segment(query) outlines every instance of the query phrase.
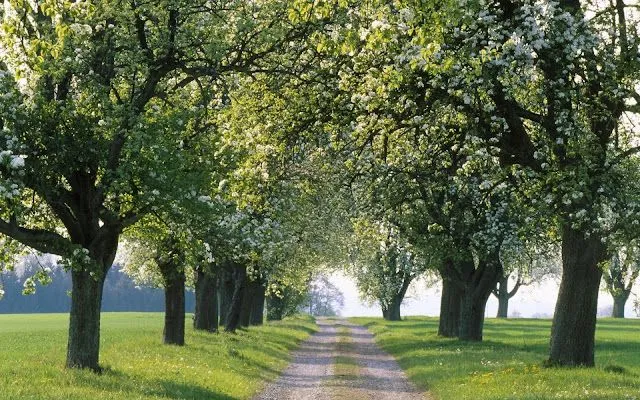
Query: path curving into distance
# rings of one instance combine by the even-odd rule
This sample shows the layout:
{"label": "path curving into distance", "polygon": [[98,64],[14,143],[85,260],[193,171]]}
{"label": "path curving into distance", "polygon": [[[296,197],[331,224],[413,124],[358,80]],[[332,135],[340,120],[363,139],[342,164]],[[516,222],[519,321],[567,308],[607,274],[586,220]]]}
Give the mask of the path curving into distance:
{"label": "path curving into distance", "polygon": [[372,400],[431,400],[430,394],[419,391],[408,379],[395,360],[375,343],[373,336],[366,328],[341,319],[325,319],[318,318],[319,331],[306,340],[297,351],[293,353],[292,361],[277,380],[267,386],[263,392],[256,396],[253,400],[327,400],[338,399],[359,400],[363,399]]}

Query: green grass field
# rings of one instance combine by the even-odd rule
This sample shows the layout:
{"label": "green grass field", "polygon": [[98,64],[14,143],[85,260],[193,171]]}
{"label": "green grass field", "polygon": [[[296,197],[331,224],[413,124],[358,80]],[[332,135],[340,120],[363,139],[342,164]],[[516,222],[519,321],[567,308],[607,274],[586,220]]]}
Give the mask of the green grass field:
{"label": "green grass field", "polygon": [[0,315],[0,399],[185,399],[238,399],[249,398],[269,380],[275,379],[289,361],[289,351],[316,329],[312,319],[291,319],[261,327],[253,327],[246,331],[240,331],[235,335],[193,332],[189,315],[187,319],[186,347],[165,346],[161,344],[163,313],[104,313],[102,317],[101,352],[100,359],[105,371],[101,376],[89,371],[64,370],[68,314]]}
{"label": "green grass field", "polygon": [[387,322],[381,319],[363,318],[353,318],[354,322],[365,325],[376,335],[376,340],[385,350],[394,355],[411,380],[421,388],[430,390],[438,399],[445,400],[551,399],[594,400],[640,400],[640,320],[619,320],[607,319],[599,320],[597,327],[596,368],[542,368],[542,362],[547,356],[550,328],[550,321],[517,319],[507,320],[488,319],[485,324],[484,343],[466,343],[437,337],[438,320],[434,318],[410,318],[401,322]]}

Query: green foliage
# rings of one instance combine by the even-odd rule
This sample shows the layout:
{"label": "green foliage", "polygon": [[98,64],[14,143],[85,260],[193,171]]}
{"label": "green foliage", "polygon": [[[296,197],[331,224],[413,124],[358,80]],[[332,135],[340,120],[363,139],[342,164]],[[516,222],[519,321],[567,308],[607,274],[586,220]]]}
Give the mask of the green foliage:
{"label": "green foliage", "polygon": [[394,302],[398,300],[402,301],[410,283],[428,269],[433,268],[432,261],[421,249],[411,245],[401,235],[398,228],[389,223],[373,223],[362,219],[355,222],[354,226],[356,246],[352,252],[352,262],[348,268],[351,276],[355,279],[361,298],[371,303],[377,302],[385,309],[389,309]]}
{"label": "green foliage", "polygon": [[297,318],[253,328],[249,331],[240,331],[235,335],[213,335],[187,329],[187,339],[190,345],[183,348],[161,346],[156,333],[162,328],[162,313],[104,313],[102,318],[104,371],[100,376],[89,372],[62,369],[68,317],[60,314],[0,315],[0,389],[4,398],[61,399],[137,399],[204,398],[229,399],[250,398],[268,381],[275,379],[288,362],[289,353],[302,340],[316,329],[310,318]]}
{"label": "green foliage", "polygon": [[599,368],[594,369],[542,368],[542,361],[547,355],[550,321],[521,319],[505,320],[486,319],[484,332],[485,340],[481,343],[466,343],[437,337],[438,323],[437,319],[409,317],[406,321],[389,323],[379,319],[357,318],[357,322],[368,326],[376,336],[377,343],[394,356],[413,382],[421,388],[430,390],[438,398],[447,399],[474,400],[521,399],[525,400],[559,398],[566,399],[626,400],[640,393],[640,358],[635,350],[640,344],[637,332],[640,327],[640,320],[618,321],[606,318],[598,321],[596,358]]}
{"label": "green foliage", "polygon": [[603,281],[606,289],[612,296],[619,297],[628,298],[629,295],[640,273],[640,260],[639,256],[640,249],[636,241],[634,240],[614,253],[610,260],[604,263]]}

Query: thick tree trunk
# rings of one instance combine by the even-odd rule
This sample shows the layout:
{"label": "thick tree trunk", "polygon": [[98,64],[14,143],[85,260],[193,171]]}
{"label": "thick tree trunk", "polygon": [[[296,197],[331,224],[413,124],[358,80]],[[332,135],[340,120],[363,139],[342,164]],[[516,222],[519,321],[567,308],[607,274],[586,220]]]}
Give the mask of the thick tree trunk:
{"label": "thick tree trunk", "polygon": [[598,294],[602,273],[599,264],[606,259],[606,250],[598,234],[592,234],[588,236],[583,232],[574,230],[565,225],[562,235],[562,250],[563,272],[552,327],[549,364],[554,365],[579,366],[594,366],[594,352],[596,319]]}
{"label": "thick tree trunk", "polygon": [[471,289],[464,292],[461,304],[459,336],[460,340],[475,341],[482,341],[483,337],[484,314],[485,314],[486,305],[490,292],[481,297],[474,294],[474,290]]}
{"label": "thick tree trunk", "polygon": [[282,320],[284,311],[284,299],[273,295],[272,295],[267,298],[267,321]]}
{"label": "thick tree trunk", "polygon": [[613,318],[625,318],[625,306],[629,296],[630,292],[626,292],[617,296],[613,296],[614,301],[612,315]]}
{"label": "thick tree trunk", "polygon": [[250,324],[255,326],[263,324],[264,318],[265,299],[266,289],[264,285],[261,284],[257,286],[254,294],[252,303],[251,318]]}
{"label": "thick tree trunk", "polygon": [[219,281],[220,293],[220,312],[219,310],[220,325],[226,326],[226,319],[230,309],[231,304],[233,300],[233,296],[235,285],[233,278],[233,273],[226,268],[221,270],[221,273]]}
{"label": "thick tree trunk", "polygon": [[387,310],[387,316],[384,318],[389,321],[400,321],[401,319],[400,308],[402,300],[398,300],[396,297],[389,306]]}
{"label": "thick tree trunk", "polygon": [[239,325],[240,321],[240,315],[242,303],[246,286],[246,268],[243,266],[236,266],[234,270],[234,282],[235,284],[232,298],[226,318],[225,332],[235,332]]}
{"label": "thick tree trunk", "polygon": [[165,278],[165,314],[163,336],[163,344],[184,345],[185,327],[185,279],[184,272],[174,274],[169,279]]}
{"label": "thick tree trunk", "polygon": [[247,328],[250,325],[253,299],[256,293],[255,294],[257,283],[253,281],[246,279],[245,288],[241,303],[239,322],[240,326]]}
{"label": "thick tree trunk", "polygon": [[70,318],[66,364],[66,368],[86,368],[98,372],[99,370],[100,316],[103,287],[106,273],[93,276],[87,271],[71,271],[72,288]]}
{"label": "thick tree trunk", "polygon": [[216,332],[218,329],[218,304],[217,281],[216,277],[208,271],[201,269],[196,270],[195,299],[194,329],[199,330],[205,330],[209,332]]}
{"label": "thick tree trunk", "polygon": [[185,287],[184,254],[180,245],[176,238],[169,236],[163,241],[163,245],[156,255],[155,259],[161,273],[163,280],[165,296],[165,313],[163,335],[163,344],[180,345],[184,345],[185,326]]}
{"label": "thick tree trunk", "polygon": [[120,232],[116,229],[110,229],[104,226],[85,248],[89,248],[89,255],[99,270],[90,272],[86,270],[71,270],[72,287],[69,329],[66,364],[66,368],[84,368],[99,372],[100,316],[104,282],[115,257]]}
{"label": "thick tree trunk", "polygon": [[465,277],[465,289],[461,303],[459,337],[460,340],[475,341],[482,341],[483,337],[483,329],[486,304],[499,279],[503,274],[501,263],[497,251],[487,256],[485,260],[480,260],[477,267],[473,269],[473,261],[469,261],[463,266],[464,270],[468,272]]}
{"label": "thick tree trunk", "polygon": [[508,318],[508,309],[510,297],[508,287],[508,276],[503,275],[500,280],[498,284],[497,292],[498,306],[497,318]]}
{"label": "thick tree trunk", "polygon": [[463,291],[459,284],[450,279],[443,276],[440,313],[438,333],[439,336],[448,337],[457,337],[459,333],[459,327],[461,306],[461,302]]}
{"label": "thick tree trunk", "polygon": [[401,315],[400,308],[410,284],[413,280],[413,276],[409,275],[405,275],[402,286],[399,291],[395,296],[387,308],[387,315],[384,319],[391,321],[401,321]]}

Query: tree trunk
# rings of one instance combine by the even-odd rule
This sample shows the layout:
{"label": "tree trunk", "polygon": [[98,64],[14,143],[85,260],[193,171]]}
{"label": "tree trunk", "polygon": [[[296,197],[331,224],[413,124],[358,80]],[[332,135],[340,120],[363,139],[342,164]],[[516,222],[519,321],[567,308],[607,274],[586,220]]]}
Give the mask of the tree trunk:
{"label": "tree trunk", "polygon": [[459,335],[460,340],[475,341],[482,341],[483,337],[484,313],[485,313],[486,305],[490,292],[483,296],[478,296],[474,294],[474,291],[471,287],[469,290],[465,291],[461,303]]}
{"label": "tree trunk", "polygon": [[267,298],[267,321],[282,320],[284,316],[285,300],[284,298],[280,298],[272,294]]}
{"label": "tree trunk", "polygon": [[387,311],[387,316],[385,319],[389,321],[401,321],[400,307],[402,302],[402,300],[400,300],[396,297],[389,306],[388,310]]}
{"label": "tree trunk", "polygon": [[498,300],[498,307],[497,318],[508,318],[508,310],[510,295],[509,297],[508,282],[508,276],[503,275],[499,281],[496,296]]}
{"label": "tree trunk", "polygon": [[614,302],[612,314],[612,318],[625,318],[625,306],[629,296],[630,292],[626,292],[613,297]]}
{"label": "tree trunk", "polygon": [[232,272],[225,268],[221,270],[221,276],[219,280],[220,290],[220,312],[219,310],[220,325],[226,326],[226,319],[230,309],[233,300],[233,296],[235,285]]}
{"label": "tree trunk", "polygon": [[440,313],[438,333],[439,336],[448,337],[457,337],[459,332],[459,327],[461,306],[461,302],[463,291],[458,283],[455,282],[451,279],[443,276]]}
{"label": "tree trunk", "polygon": [[169,277],[165,277],[165,314],[163,336],[163,344],[184,345],[185,327],[185,278],[184,271],[175,273]]}
{"label": "tree trunk", "polygon": [[239,321],[240,326],[247,328],[250,324],[253,298],[256,294],[256,290],[257,282],[249,280],[250,279],[246,278],[245,289],[242,297]]}
{"label": "tree trunk", "polygon": [[264,313],[265,301],[266,287],[260,283],[256,289],[253,298],[252,304],[251,319],[250,324],[255,326],[258,325],[262,325],[264,320]]}
{"label": "tree trunk", "polygon": [[209,332],[216,332],[218,329],[218,304],[217,281],[216,276],[208,271],[201,269],[196,269],[195,300],[194,329],[199,330],[205,330]]}
{"label": "tree trunk", "polygon": [[185,326],[185,284],[184,255],[181,246],[176,238],[172,236],[169,236],[163,240],[161,249],[158,250],[155,259],[161,273],[163,280],[165,296],[165,313],[163,335],[163,344],[180,345],[184,345]]}
{"label": "tree trunk", "polygon": [[93,276],[87,271],[71,271],[72,291],[66,366],[68,368],[87,368],[99,373],[100,318],[102,295],[106,273]]}
{"label": "tree trunk", "polygon": [[594,352],[596,319],[598,294],[602,273],[599,264],[606,259],[606,250],[601,240],[601,236],[593,233],[590,236],[564,225],[562,235],[562,250],[563,272],[552,326],[549,364],[554,365],[577,366],[594,366]]}
{"label": "tree trunk", "polygon": [[234,288],[233,295],[226,319],[225,332],[235,332],[240,322],[240,315],[242,303],[246,286],[246,268],[243,266],[236,266],[234,270]]}
{"label": "tree trunk", "polygon": [[66,368],[84,368],[99,372],[100,319],[103,288],[106,276],[115,258],[120,231],[103,227],[91,241],[89,245],[84,247],[89,249],[89,254],[94,264],[99,267],[99,271],[71,270],[72,287],[69,329],[66,364]]}
{"label": "tree trunk", "polygon": [[473,261],[466,262],[462,269],[467,272],[465,279],[465,288],[461,303],[459,337],[460,340],[473,341],[482,341],[483,337],[483,329],[486,304],[499,279],[503,275],[501,263],[497,252],[493,252],[484,260],[480,260],[477,267],[473,268]]}

